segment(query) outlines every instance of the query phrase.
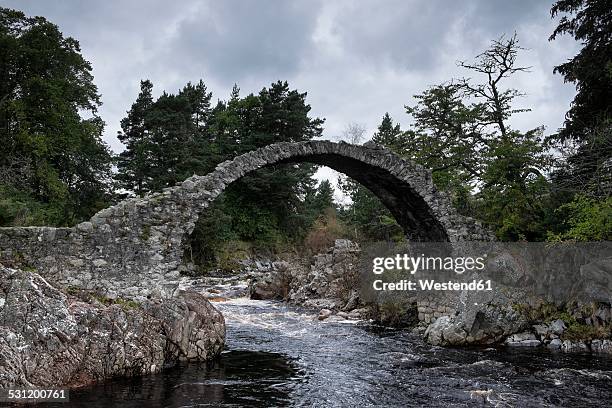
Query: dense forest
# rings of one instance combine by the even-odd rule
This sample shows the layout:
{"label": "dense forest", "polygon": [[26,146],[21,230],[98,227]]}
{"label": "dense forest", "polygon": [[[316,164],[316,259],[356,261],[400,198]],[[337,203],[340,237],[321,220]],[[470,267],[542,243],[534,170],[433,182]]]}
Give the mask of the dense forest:
{"label": "dense forest", "polygon": [[[208,173],[220,162],[259,147],[282,141],[303,141],[321,137],[325,120],[311,116],[306,93],[291,88],[286,81],[273,82],[256,94],[241,95],[237,84],[226,98],[215,103],[204,81],[188,83],[176,93],[164,92],[155,99],[153,82],[143,79],[136,99],[122,121],[118,137],[126,149],[115,156],[102,139],[105,124],[97,113],[101,100],[91,72],[91,64],[82,57],[78,41],[63,35],[58,27],[42,17],[28,17],[18,11],[0,8],[0,226],[44,225],[69,226],[86,219],[99,210],[128,196],[141,196],[172,185],[192,175]],[[549,40],[568,34],[583,45],[578,54],[554,68],[560,80],[575,84],[576,94],[561,129],[547,135],[544,128],[514,129],[509,122],[513,115],[530,115],[529,110],[516,108],[515,99],[523,94],[510,86],[514,74],[528,69],[517,65],[517,57],[522,51],[517,35],[499,37],[473,61],[461,61],[466,78],[441,78],[441,83],[423,90],[405,110],[413,122],[404,130],[386,113],[371,140],[431,169],[437,186],[451,195],[458,211],[486,222],[501,240],[557,241],[564,240],[612,240],[612,9],[607,0],[558,0],[550,11],[558,24]],[[263,169],[232,184],[200,220],[191,238],[191,256],[200,266],[219,266],[233,254],[254,248],[276,251],[298,248],[314,251],[324,248],[336,237],[345,236],[361,241],[405,239],[393,217],[369,191],[350,179],[343,179],[340,187],[351,201],[341,205],[333,201],[334,189],[327,180],[317,184],[314,164],[276,166]]]}

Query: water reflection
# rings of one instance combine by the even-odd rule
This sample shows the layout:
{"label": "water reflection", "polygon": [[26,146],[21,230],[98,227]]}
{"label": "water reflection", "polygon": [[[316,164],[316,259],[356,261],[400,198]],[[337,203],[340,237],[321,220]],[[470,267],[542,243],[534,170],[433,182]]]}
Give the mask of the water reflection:
{"label": "water reflection", "polygon": [[58,407],[116,407],[159,407],[216,406],[285,406],[290,403],[291,381],[299,377],[299,371],[292,360],[280,354],[256,351],[227,351],[216,361],[206,364],[190,364],[172,368],[158,375],[137,378],[114,380],[90,387],[71,391],[69,404],[57,404]]}

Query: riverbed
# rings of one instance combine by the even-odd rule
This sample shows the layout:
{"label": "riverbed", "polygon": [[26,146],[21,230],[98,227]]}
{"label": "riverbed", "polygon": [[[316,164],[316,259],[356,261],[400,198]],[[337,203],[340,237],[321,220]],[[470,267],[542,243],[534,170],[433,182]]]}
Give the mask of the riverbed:
{"label": "riverbed", "polygon": [[71,391],[69,404],[58,404],[57,407],[154,407],[327,406],[331,407],[380,406],[425,406],[429,407],[474,406],[517,407],[608,406],[612,400],[612,358],[602,356],[554,353],[544,349],[510,349],[506,348],[472,349],[448,349],[425,344],[418,335],[406,330],[388,330],[363,322],[352,321],[338,322],[318,321],[314,313],[275,302],[239,298],[214,304],[224,313],[227,325],[227,348],[216,362],[207,364],[188,364],[173,368],[156,375],[129,379],[119,379],[93,386]]}

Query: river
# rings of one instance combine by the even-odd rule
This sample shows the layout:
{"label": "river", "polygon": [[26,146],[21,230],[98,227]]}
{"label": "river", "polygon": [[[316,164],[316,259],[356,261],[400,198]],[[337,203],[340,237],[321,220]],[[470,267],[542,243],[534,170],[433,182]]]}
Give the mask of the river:
{"label": "river", "polygon": [[360,322],[319,322],[312,313],[279,303],[239,298],[216,304],[225,316],[227,324],[227,348],[216,362],[207,364],[188,364],[173,368],[156,375],[130,379],[118,379],[93,386],[71,391],[69,404],[62,404],[57,407],[154,407],[327,406],[331,407],[382,406],[424,406],[431,407],[476,406],[513,407],[569,406],[573,407],[608,406],[612,400],[612,358],[586,355],[554,353],[539,349],[447,349],[424,344],[419,336],[409,331],[385,330]]}

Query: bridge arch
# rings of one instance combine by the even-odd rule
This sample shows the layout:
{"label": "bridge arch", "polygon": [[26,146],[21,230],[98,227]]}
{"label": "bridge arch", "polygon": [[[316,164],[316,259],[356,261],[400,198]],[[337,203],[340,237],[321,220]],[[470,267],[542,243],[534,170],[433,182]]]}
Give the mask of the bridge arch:
{"label": "bridge arch", "polygon": [[187,223],[191,229],[191,218],[196,221],[202,208],[207,206],[230,184],[247,174],[267,166],[278,164],[307,162],[326,166],[345,174],[357,181],[373,192],[390,211],[411,239],[422,241],[453,241],[467,238],[469,234],[469,226],[473,221],[460,216],[453,209],[447,196],[436,189],[432,183],[431,172],[423,167],[401,158],[387,149],[373,144],[362,146],[324,141],[311,141],[295,143],[278,143],[252,151],[220,164],[214,171],[203,177],[193,176],[181,184],[179,188],[185,193],[183,199],[187,197],[189,202],[185,215],[190,219]]}
{"label": "bridge arch", "polygon": [[12,245],[18,245],[20,253],[30,259],[30,263],[50,270],[61,283],[113,291],[136,298],[154,290],[166,295],[176,290],[182,269],[184,242],[192,232],[199,216],[228,185],[246,175],[266,166],[278,164],[308,162],[328,166],[351,177],[372,191],[391,212],[410,238],[421,241],[437,241],[490,240],[492,236],[475,220],[459,215],[452,206],[449,197],[434,187],[430,171],[412,162],[401,158],[383,147],[370,143],[362,146],[326,141],[309,141],[293,143],[284,142],[263,147],[219,164],[213,172],[203,176],[195,175],[174,186],[144,197],[125,200],[94,215],[90,221],[82,223],[73,228],[37,228],[0,231],[0,246],[6,236],[12,237]]}

